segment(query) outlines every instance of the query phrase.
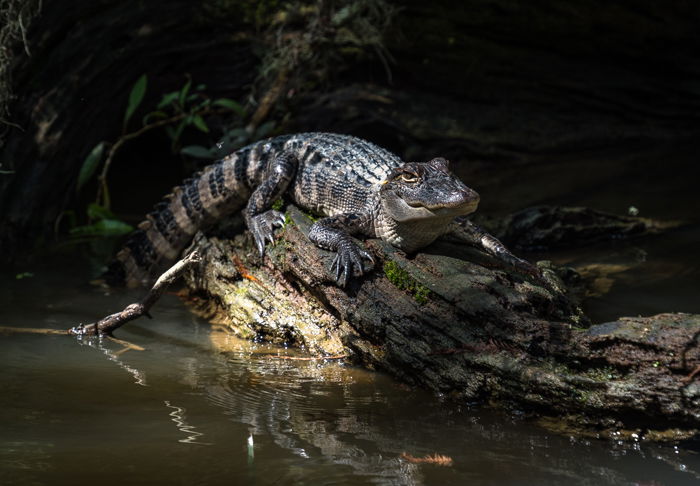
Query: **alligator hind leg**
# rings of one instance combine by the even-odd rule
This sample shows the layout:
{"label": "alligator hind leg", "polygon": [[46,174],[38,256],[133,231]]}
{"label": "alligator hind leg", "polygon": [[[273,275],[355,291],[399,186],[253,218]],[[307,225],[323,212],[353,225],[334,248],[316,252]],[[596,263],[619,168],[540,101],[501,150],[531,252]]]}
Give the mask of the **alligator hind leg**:
{"label": "alligator hind leg", "polygon": [[445,240],[466,243],[482,248],[495,257],[506,264],[517,270],[533,277],[543,283],[551,285],[543,276],[539,268],[524,260],[514,255],[496,238],[488,233],[478,226],[465,219],[459,219],[452,223],[449,228],[449,232],[444,237]]}
{"label": "alligator hind leg", "polygon": [[284,194],[294,176],[297,165],[297,158],[288,154],[279,154],[270,164],[265,174],[265,178],[253,193],[250,198],[247,206],[243,213],[246,223],[254,238],[256,246],[262,258],[266,244],[274,241],[274,229],[284,224],[284,215],[278,211],[270,209],[275,200]]}

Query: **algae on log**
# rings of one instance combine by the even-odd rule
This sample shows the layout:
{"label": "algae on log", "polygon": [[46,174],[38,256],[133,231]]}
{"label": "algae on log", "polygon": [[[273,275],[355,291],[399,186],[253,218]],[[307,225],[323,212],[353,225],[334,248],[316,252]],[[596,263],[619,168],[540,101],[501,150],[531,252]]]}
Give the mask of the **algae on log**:
{"label": "algae on log", "polygon": [[580,310],[569,301],[527,280],[475,249],[438,242],[412,258],[379,241],[370,239],[365,244],[376,260],[376,269],[362,278],[353,280],[346,289],[338,288],[328,270],[333,254],[316,247],[305,237],[312,221],[294,207],[289,207],[287,224],[261,264],[250,242],[241,234],[232,240],[200,237],[195,244],[204,262],[185,275],[194,307],[210,319],[227,325],[237,334],[301,346],[317,356],[347,354],[358,363],[387,372],[407,383],[425,387],[460,400],[487,402],[536,414],[550,425],[587,433],[624,432],[656,439],[675,439],[695,436],[700,428],[700,382],[684,379],[700,365],[700,315],[666,314],[648,318],[630,318],[586,328]]}

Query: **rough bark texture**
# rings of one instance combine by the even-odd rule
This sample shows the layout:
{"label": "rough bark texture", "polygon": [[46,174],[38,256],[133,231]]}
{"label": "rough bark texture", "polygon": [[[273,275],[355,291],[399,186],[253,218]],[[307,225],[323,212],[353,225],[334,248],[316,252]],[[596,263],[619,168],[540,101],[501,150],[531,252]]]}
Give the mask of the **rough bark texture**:
{"label": "rough bark texture", "polygon": [[586,433],[617,432],[642,435],[651,439],[674,439],[693,436],[700,427],[700,381],[683,381],[700,363],[700,315],[666,314],[648,318],[630,318],[585,328],[585,319],[574,304],[499,266],[495,261],[473,249],[438,242],[411,259],[386,244],[373,240],[366,243],[378,262],[374,271],[343,290],[337,287],[328,273],[331,255],[315,247],[305,236],[312,220],[292,207],[288,213],[290,220],[275,247],[271,248],[261,267],[244,235],[232,240],[200,237],[195,247],[204,255],[204,264],[190,271],[186,278],[194,307],[208,318],[227,325],[239,335],[298,345],[317,355],[348,353],[355,361],[389,373],[407,383],[426,387],[460,400],[494,403],[557,419],[548,425]]}

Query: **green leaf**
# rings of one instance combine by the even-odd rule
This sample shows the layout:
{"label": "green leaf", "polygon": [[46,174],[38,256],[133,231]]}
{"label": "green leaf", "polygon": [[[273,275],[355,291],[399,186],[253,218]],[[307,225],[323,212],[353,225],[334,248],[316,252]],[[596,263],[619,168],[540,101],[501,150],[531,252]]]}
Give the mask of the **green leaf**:
{"label": "green leaf", "polygon": [[134,229],[131,225],[115,219],[102,219],[90,225],[80,226],[70,229],[70,235],[79,237],[84,236],[119,236],[130,233]]}
{"label": "green leaf", "polygon": [[125,127],[131,117],[144,98],[147,86],[147,77],[144,73],[136,82],[132,88],[129,97],[129,99],[124,119],[124,125]]}
{"label": "green leaf", "polygon": [[34,274],[31,272],[23,272],[15,274],[15,278],[18,280],[22,280],[21,279],[34,277]]}
{"label": "green leaf", "polygon": [[158,110],[159,109],[163,108],[171,104],[178,99],[179,95],[179,91],[175,91],[170,93],[164,94],[160,102],[157,106]]}
{"label": "green leaf", "polygon": [[153,119],[163,119],[167,118],[167,114],[163,111],[158,110],[149,113],[144,116],[142,120],[142,123],[144,126],[149,124]]}
{"label": "green leaf", "polygon": [[204,120],[200,115],[196,114],[193,117],[192,121],[196,128],[205,133],[209,133],[209,129]]}
{"label": "green leaf", "polygon": [[209,99],[204,99],[192,110],[194,111],[198,111],[207,107],[211,104],[211,100]]}
{"label": "green leaf", "polygon": [[235,101],[231,99],[227,98],[220,98],[213,101],[212,104],[216,106],[220,106],[231,110],[237,113],[239,116],[244,117],[246,116],[246,112],[242,105]]}
{"label": "green leaf", "polygon": [[76,189],[80,191],[83,186],[91,179],[102,160],[104,149],[104,142],[100,142],[94,147],[85,159],[79,172]]}
{"label": "green leaf", "polygon": [[115,219],[115,215],[108,209],[98,204],[94,203],[90,203],[87,208],[87,214],[89,219],[95,221],[93,220],[111,219]]}
{"label": "green leaf", "polygon": [[196,158],[209,159],[213,159],[214,157],[211,150],[205,147],[196,145],[191,145],[182,148],[180,152],[182,154],[191,156]]}
{"label": "green leaf", "polygon": [[178,124],[176,128],[171,131],[168,131],[168,135],[171,137],[173,146],[174,147],[177,143],[184,129],[188,122],[186,118]]}
{"label": "green leaf", "polygon": [[180,105],[184,107],[187,96],[188,93],[191,86],[192,81],[193,80],[189,79],[188,80],[185,84],[181,90],[179,94],[179,101]]}

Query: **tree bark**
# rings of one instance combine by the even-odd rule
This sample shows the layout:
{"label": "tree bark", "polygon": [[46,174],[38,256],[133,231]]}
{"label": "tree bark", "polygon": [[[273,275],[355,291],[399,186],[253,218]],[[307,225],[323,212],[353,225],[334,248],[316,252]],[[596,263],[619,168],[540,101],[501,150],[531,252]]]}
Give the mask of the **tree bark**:
{"label": "tree bark", "polygon": [[315,247],[306,237],[312,219],[290,206],[288,223],[261,265],[247,237],[240,235],[232,240],[200,236],[195,246],[203,256],[203,263],[186,273],[190,301],[198,312],[239,335],[301,346],[314,356],[349,354],[354,361],[373,369],[382,370],[407,383],[422,386],[461,401],[490,403],[531,413],[550,426],[569,432],[634,434],[656,440],[692,437],[700,427],[700,380],[687,378],[700,364],[700,315],[664,314],[647,318],[626,318],[589,327],[576,304],[503,267],[475,249],[438,242],[412,258],[377,240],[365,242],[377,262],[374,271],[350,284],[346,289],[338,288],[328,270],[332,254]]}

